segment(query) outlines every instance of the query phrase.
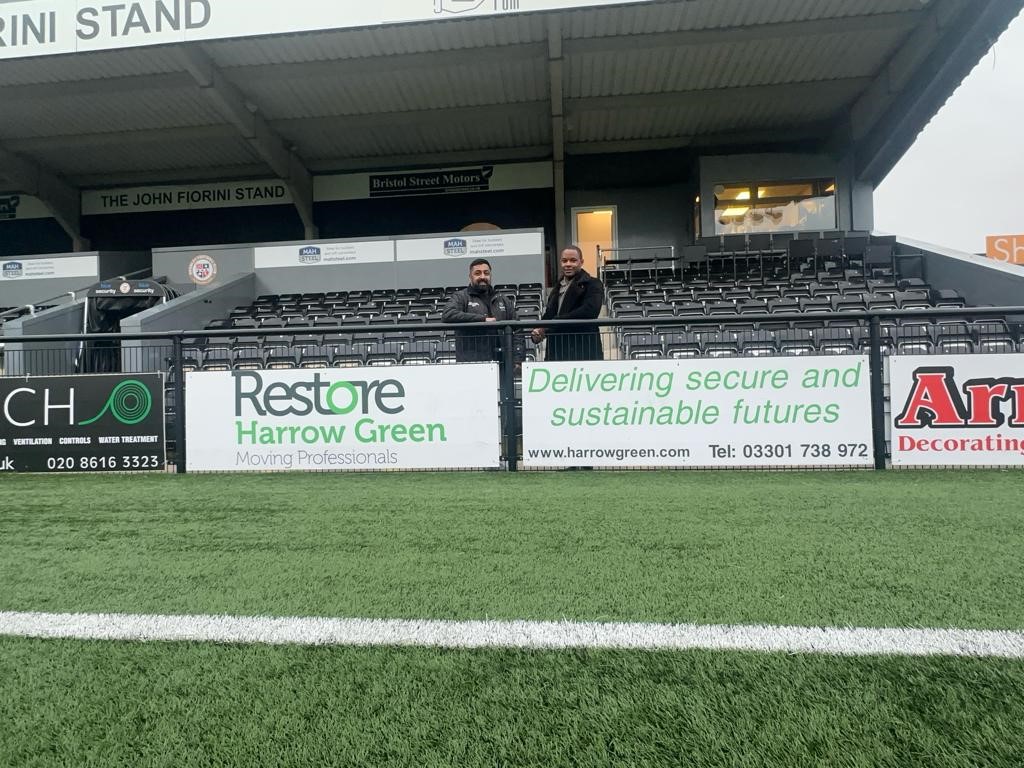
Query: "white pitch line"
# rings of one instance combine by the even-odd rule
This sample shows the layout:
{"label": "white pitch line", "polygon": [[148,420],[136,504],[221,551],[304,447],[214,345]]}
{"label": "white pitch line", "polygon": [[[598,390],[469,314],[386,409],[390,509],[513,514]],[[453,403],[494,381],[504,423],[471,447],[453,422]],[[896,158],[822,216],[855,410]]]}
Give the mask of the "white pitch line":
{"label": "white pitch line", "polygon": [[490,648],[553,649],[720,650],[844,655],[943,656],[1024,659],[1024,631],[949,629],[809,627],[758,625],[719,625],[520,621],[476,621],[258,617],[195,615],[71,614],[0,612],[0,635],[37,638],[125,641],[178,641],[274,645],[426,647],[460,649]]}

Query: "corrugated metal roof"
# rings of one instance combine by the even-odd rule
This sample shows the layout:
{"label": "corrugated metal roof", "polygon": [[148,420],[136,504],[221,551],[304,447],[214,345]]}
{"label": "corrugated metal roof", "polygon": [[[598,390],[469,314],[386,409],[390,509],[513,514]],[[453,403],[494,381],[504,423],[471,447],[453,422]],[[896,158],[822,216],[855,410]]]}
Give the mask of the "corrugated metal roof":
{"label": "corrugated metal roof", "polygon": [[0,86],[81,81],[180,71],[181,64],[173,50],[167,47],[154,47],[79,54],[72,56],[44,57],[8,60],[0,63]]}
{"label": "corrugated metal roof", "polygon": [[276,127],[296,145],[304,159],[325,160],[341,158],[396,155],[540,145],[550,143],[550,120],[534,114],[512,115],[501,121],[454,121],[441,125],[434,123],[421,125],[401,114],[391,115],[390,125],[383,122],[371,129],[341,130],[331,121],[304,120],[290,121],[284,125],[275,122]]}
{"label": "corrugated metal roof", "polygon": [[[567,140],[572,143],[712,136],[753,129],[788,129],[839,121],[870,78],[877,77],[934,0],[679,0],[545,13],[203,43],[202,47],[244,95],[247,108],[260,112],[309,161],[397,156],[546,145],[550,142],[548,24],[558,16],[566,46],[563,71]],[[68,176],[252,165],[255,155],[238,135],[180,136],[163,143],[151,140],[162,129],[192,126],[226,126],[226,119],[187,74],[174,46],[8,61],[0,65],[0,140],[55,139],[21,143],[25,154]],[[125,133],[123,146],[101,140],[87,151],[60,146],[60,136],[151,131],[145,142]],[[814,27],[761,29],[761,25],[807,21]],[[708,43],[686,32],[723,29]],[[3,108],[4,87],[16,108]],[[182,77],[155,77],[151,88],[147,76],[180,73]],[[830,19],[850,20],[837,25],[812,23]],[[875,21],[876,14],[904,14]]]}
{"label": "corrugated metal roof", "polygon": [[387,56],[413,53],[529,43],[546,39],[546,21],[542,15],[528,15],[485,19],[471,19],[371,29],[292,35],[270,38],[210,42],[204,46],[219,66],[227,68],[263,64],[291,63],[376,56]]}
{"label": "corrugated metal roof", "polygon": [[612,35],[641,34],[681,30],[702,30],[855,16],[921,10],[934,0],[756,0],[692,0],[688,2],[666,2],[572,11],[563,13],[563,35],[568,38],[583,38]]}
{"label": "corrugated metal roof", "polygon": [[324,76],[299,80],[257,80],[244,82],[245,93],[271,119],[314,117],[318,116],[448,108],[482,104],[511,103],[548,98],[547,64],[541,60],[532,61],[490,62],[474,67],[447,67],[443,69],[361,75],[357,77]]}
{"label": "corrugated metal roof", "polygon": [[903,36],[901,31],[882,31],[800,37],[784,40],[769,40],[671,48],[646,48],[642,46],[611,56],[599,53],[570,56],[566,61],[566,93],[575,96],[587,96],[719,88],[870,76],[877,72],[880,62],[886,60]]}
{"label": "corrugated metal roof", "polygon": [[170,127],[204,125],[223,122],[223,118],[198,89],[186,87],[156,91],[144,91],[133,93],[130,99],[111,95],[68,95],[56,100],[34,101],[21,101],[16,110],[0,110],[0,138],[16,138],[65,135],[132,130],[157,130]]}
{"label": "corrugated metal roof", "polygon": [[48,167],[61,169],[65,175],[111,174],[144,171],[157,171],[212,166],[241,165],[258,161],[257,156],[246,141],[239,137],[235,138],[207,139],[197,141],[133,144],[129,142],[119,145],[91,148],[86,152],[74,149],[55,148],[35,153],[39,160]]}
{"label": "corrugated metal roof", "polygon": [[815,98],[808,98],[803,89],[777,90],[761,98],[745,90],[742,97],[730,99],[728,92],[719,93],[714,100],[706,100],[696,109],[681,98],[679,106],[668,104],[651,107],[612,111],[602,110],[576,112],[570,117],[568,130],[571,142],[584,142],[712,135],[755,129],[771,129],[783,126],[796,126],[816,123],[830,118],[855,95],[854,85],[839,82],[823,83]]}

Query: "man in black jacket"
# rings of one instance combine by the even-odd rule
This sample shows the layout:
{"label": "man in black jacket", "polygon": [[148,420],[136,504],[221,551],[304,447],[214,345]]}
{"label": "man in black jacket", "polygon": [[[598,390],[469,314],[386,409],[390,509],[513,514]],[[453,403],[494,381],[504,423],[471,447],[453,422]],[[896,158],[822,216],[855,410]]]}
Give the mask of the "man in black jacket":
{"label": "man in black jacket", "polygon": [[[542,320],[576,320],[595,319],[599,316],[604,299],[604,287],[600,280],[589,275],[582,267],[582,251],[578,246],[572,245],[563,249],[560,255],[560,280],[551,291]],[[549,361],[603,360],[603,350],[598,326],[591,323],[580,323],[552,328],[535,328],[532,333],[533,342],[538,343],[546,338],[548,342],[545,359]]]}
{"label": "man in black jacket", "polygon": [[[470,265],[468,287],[453,294],[442,313],[442,320],[447,323],[474,323],[518,320],[514,296],[497,294],[491,283],[491,265],[486,259],[476,259]],[[501,361],[501,333],[496,329],[481,327],[456,330],[456,361],[461,362],[472,362]],[[513,359],[518,363],[523,360],[525,350],[521,335],[515,334],[513,344]]]}

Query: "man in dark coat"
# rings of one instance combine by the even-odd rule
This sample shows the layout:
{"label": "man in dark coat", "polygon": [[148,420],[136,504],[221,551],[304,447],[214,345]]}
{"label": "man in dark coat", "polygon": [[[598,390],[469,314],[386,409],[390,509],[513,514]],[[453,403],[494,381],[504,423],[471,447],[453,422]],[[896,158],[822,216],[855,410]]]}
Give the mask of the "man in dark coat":
{"label": "man in dark coat", "polygon": [[[442,312],[442,320],[446,323],[475,323],[517,320],[515,296],[498,294],[491,285],[491,266],[486,259],[475,259],[470,266],[468,287],[453,294]],[[461,362],[474,362],[501,361],[501,333],[496,329],[481,327],[456,330],[456,361]],[[522,337],[517,333],[513,340],[513,358],[518,363],[523,360],[525,350]]]}
{"label": "man in dark coat", "polygon": [[[578,246],[572,245],[562,249],[560,256],[560,280],[551,291],[542,320],[586,320],[595,319],[599,316],[604,300],[604,286],[600,280],[589,275],[582,267],[582,252]],[[564,326],[534,329],[531,336],[536,344],[547,338],[546,361],[561,361],[603,360],[603,350],[598,326],[591,323],[578,323]]]}

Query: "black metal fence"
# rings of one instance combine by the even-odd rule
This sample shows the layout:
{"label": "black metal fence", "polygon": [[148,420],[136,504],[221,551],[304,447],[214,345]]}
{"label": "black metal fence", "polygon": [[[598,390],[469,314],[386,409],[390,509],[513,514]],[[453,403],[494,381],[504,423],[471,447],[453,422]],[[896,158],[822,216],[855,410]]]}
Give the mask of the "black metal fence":
{"label": "black metal fence", "polygon": [[62,335],[3,337],[0,368],[2,378],[101,373],[164,372],[168,462],[179,472],[186,471],[185,374],[192,371],[272,370],[467,364],[491,361],[499,363],[500,377],[498,396],[502,428],[501,464],[510,471],[519,470],[522,459],[521,366],[524,361],[599,361],[692,360],[820,355],[868,355],[870,366],[873,467],[884,470],[889,454],[886,433],[888,405],[883,359],[899,354],[983,354],[1024,352],[1024,307],[981,307],[829,313],[811,317],[807,313],[601,319],[583,323],[568,321],[461,324],[402,323],[266,330],[243,328],[123,335]]}

